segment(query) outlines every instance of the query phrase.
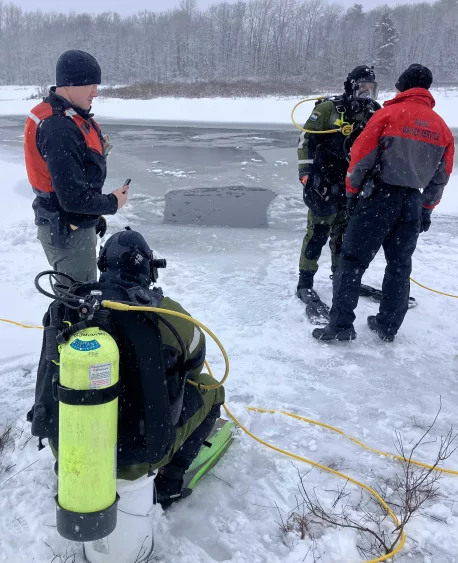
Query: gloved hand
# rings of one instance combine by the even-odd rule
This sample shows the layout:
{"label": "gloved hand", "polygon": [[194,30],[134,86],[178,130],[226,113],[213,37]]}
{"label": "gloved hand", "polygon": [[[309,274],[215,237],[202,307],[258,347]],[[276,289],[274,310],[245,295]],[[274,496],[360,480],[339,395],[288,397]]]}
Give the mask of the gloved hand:
{"label": "gloved hand", "polygon": [[353,213],[357,203],[358,199],[359,198],[355,195],[350,195],[350,197],[347,193],[346,204],[346,208],[347,216],[350,217]]}
{"label": "gloved hand", "polygon": [[96,226],[96,234],[98,234],[102,239],[106,233],[107,229],[107,223],[106,219],[102,216],[100,216],[98,222]]}
{"label": "gloved hand", "polygon": [[420,231],[420,233],[428,231],[430,227],[431,223],[431,219],[432,209],[423,208],[422,213]]}
{"label": "gloved hand", "polygon": [[303,186],[307,186],[306,185],[308,181],[309,175],[301,175],[299,178],[300,181]]}

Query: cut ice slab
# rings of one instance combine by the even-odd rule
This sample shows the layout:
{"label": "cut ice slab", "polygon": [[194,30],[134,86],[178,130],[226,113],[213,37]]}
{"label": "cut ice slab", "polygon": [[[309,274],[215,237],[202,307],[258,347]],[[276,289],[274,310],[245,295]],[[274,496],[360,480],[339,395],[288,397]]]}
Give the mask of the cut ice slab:
{"label": "cut ice slab", "polygon": [[269,206],[276,195],[273,191],[263,188],[240,186],[224,186],[211,188],[199,188],[188,190],[173,190],[166,193],[165,202],[164,223],[174,224],[247,228],[268,228],[267,211]]}

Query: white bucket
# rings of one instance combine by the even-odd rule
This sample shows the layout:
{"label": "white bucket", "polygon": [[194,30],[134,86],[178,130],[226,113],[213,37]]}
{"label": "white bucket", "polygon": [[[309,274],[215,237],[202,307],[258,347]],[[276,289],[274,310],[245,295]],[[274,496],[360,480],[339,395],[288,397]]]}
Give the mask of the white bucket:
{"label": "white bucket", "polygon": [[117,489],[120,499],[118,504],[117,521],[116,529],[107,537],[97,541],[84,543],[85,557],[89,563],[141,563],[147,561],[154,549],[154,477],[145,476],[133,481],[117,480]]}

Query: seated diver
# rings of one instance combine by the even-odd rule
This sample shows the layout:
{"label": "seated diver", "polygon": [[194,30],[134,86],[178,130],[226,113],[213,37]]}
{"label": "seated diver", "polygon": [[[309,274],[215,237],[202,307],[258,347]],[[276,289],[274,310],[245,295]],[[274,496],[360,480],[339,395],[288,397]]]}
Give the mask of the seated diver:
{"label": "seated diver", "polygon": [[[105,310],[108,320],[103,328],[112,334],[118,344],[120,355],[120,386],[118,417],[118,457],[117,478],[133,481],[157,470],[155,481],[157,500],[164,509],[191,492],[183,487],[183,477],[209,436],[220,414],[220,407],[224,402],[224,388],[202,390],[188,383],[187,378],[201,385],[213,385],[217,383],[209,374],[202,373],[205,357],[205,336],[201,329],[184,319],[164,314],[155,318],[151,313],[110,311]],[[150,288],[158,279],[158,263],[141,233],[126,229],[110,237],[100,252],[98,264],[101,273],[99,282],[77,283],[70,288],[69,294],[85,296],[94,290],[102,292],[102,299],[128,301],[135,305],[156,307],[189,315],[176,301],[164,296],[161,287]],[[37,377],[35,404],[27,419],[32,422],[32,434],[49,440],[53,453],[57,458],[58,440],[58,403],[53,397],[52,381],[58,379],[58,366],[46,358],[46,343],[44,338]],[[75,323],[75,310],[67,307],[57,300],[52,303],[44,319],[43,326],[48,327],[56,306],[61,308],[61,327],[69,317]],[[162,369],[155,371],[154,348],[159,339],[162,359]],[[153,328],[153,320],[161,338],[156,338]]]}

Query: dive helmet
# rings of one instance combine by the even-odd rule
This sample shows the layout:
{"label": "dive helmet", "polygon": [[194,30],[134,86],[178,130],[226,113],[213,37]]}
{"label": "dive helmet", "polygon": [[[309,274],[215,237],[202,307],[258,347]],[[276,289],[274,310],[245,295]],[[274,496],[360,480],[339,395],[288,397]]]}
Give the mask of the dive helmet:
{"label": "dive helmet", "polygon": [[117,274],[123,280],[137,282],[141,285],[148,286],[158,280],[158,268],[166,268],[166,260],[162,259],[156,259],[153,252],[141,234],[126,227],[126,230],[116,233],[110,237],[100,251],[97,265],[101,273],[109,272]]}
{"label": "dive helmet", "polygon": [[357,98],[376,100],[378,95],[378,85],[375,79],[374,66],[370,67],[366,65],[361,65],[352,70],[348,75],[344,84],[345,90],[345,94],[350,97]]}

